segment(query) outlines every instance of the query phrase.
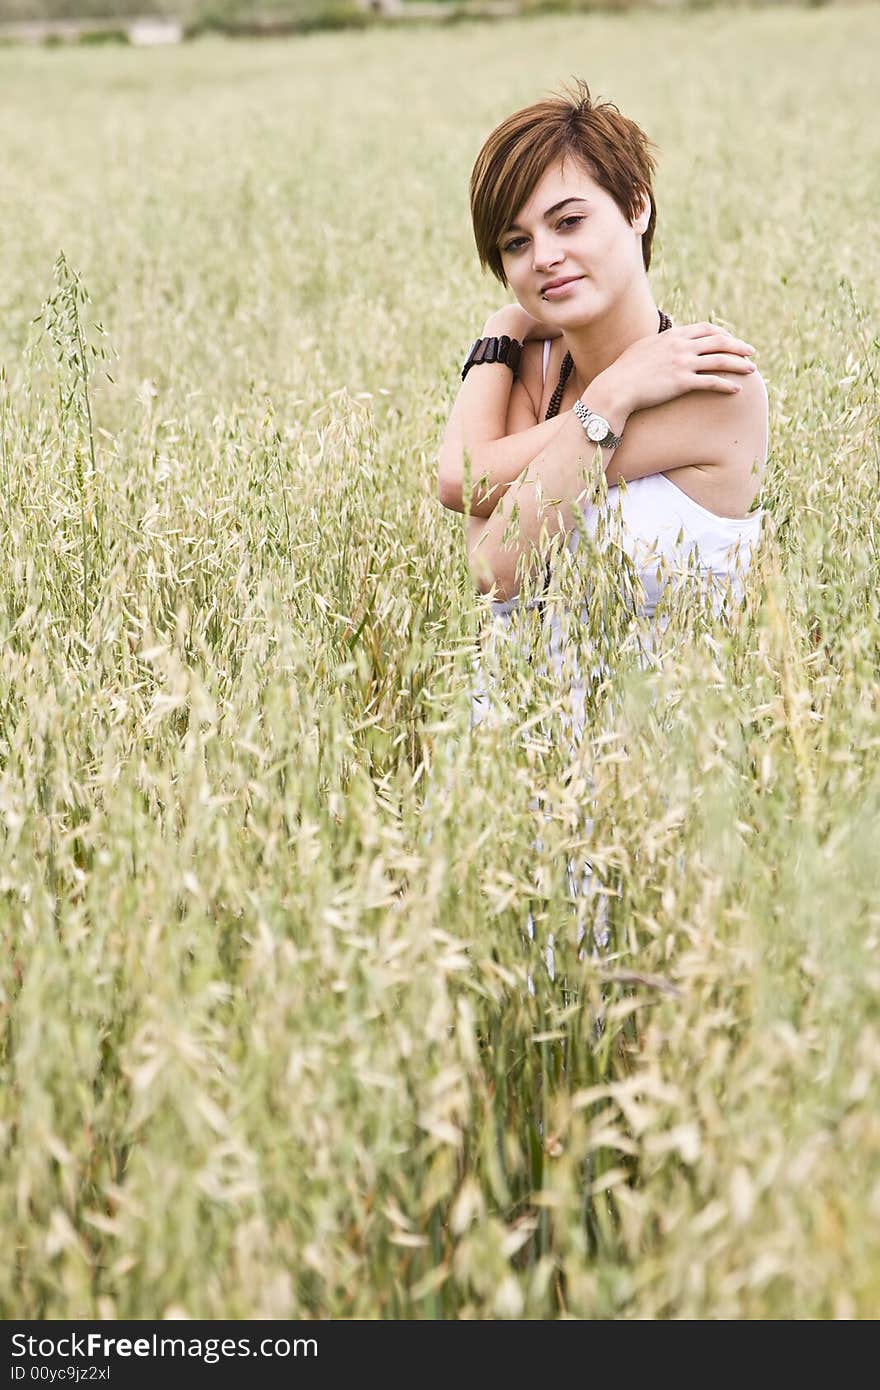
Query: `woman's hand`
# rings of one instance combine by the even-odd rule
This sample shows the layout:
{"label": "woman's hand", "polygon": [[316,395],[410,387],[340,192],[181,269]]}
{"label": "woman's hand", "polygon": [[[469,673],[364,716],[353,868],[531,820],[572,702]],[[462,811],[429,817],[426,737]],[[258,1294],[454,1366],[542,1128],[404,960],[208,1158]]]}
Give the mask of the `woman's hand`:
{"label": "woman's hand", "polygon": [[486,337],[507,335],[521,342],[556,338],[561,335],[562,330],[551,326],[533,317],[518,304],[510,304],[490,315],[485,324],[481,336]]}
{"label": "woman's hand", "polygon": [[755,349],[718,326],[704,322],[673,328],[638,340],[625,350],[591,385],[584,395],[588,398],[600,380],[610,391],[627,415],[671,400],[697,390],[708,390],[731,394],[741,390],[740,384],[716,373],[750,374],[756,367],[750,359]]}

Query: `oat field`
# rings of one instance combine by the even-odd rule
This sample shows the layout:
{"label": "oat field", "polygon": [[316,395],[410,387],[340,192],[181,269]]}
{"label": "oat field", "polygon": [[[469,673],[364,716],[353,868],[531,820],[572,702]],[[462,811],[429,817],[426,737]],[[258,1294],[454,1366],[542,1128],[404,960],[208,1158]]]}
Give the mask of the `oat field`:
{"label": "oat field", "polygon": [[[878,336],[877,8],[561,18],[255,43],[201,42],[172,51],[0,49],[0,525],[3,534],[0,760],[0,1313],[6,1318],[875,1317],[880,1311],[880,690]],[[460,521],[437,503],[433,461],[464,351],[504,292],[478,272],[468,224],[466,181],[480,141],[499,118],[576,74],[643,124],[659,147],[656,299],[679,323],[712,315],[756,343],[772,411],[763,543],[744,606],[710,623],[684,590],[657,670],[635,668],[609,559],[591,575],[611,679],[589,690],[590,736],[572,751],[529,624],[498,659],[507,714],[470,729],[471,662],[482,615],[467,573]],[[595,891],[571,896],[567,864],[589,859]],[[563,574],[559,602],[581,581]]]}

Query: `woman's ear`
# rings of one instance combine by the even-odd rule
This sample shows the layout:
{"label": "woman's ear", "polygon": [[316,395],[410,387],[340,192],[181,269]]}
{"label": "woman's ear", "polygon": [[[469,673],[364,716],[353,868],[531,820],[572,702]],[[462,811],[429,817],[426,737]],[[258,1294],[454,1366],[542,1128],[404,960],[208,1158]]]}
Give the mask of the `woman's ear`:
{"label": "woman's ear", "polygon": [[632,224],[634,231],[638,234],[645,234],[651,217],[652,207],[650,197],[645,193],[640,201],[639,210]]}

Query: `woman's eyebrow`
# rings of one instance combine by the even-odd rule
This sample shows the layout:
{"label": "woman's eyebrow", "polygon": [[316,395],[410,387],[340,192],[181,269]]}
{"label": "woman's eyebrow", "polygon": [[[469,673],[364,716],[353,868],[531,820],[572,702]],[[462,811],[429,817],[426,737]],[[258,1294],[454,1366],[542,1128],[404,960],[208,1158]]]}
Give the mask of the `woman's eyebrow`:
{"label": "woman's eyebrow", "polygon": [[[574,202],[586,202],[584,198],[575,196],[571,196],[553,205],[544,212],[543,216],[544,220],[548,220],[552,215],[568,204]],[[519,231],[525,230],[515,223],[513,223],[505,230],[508,232],[516,230]]]}

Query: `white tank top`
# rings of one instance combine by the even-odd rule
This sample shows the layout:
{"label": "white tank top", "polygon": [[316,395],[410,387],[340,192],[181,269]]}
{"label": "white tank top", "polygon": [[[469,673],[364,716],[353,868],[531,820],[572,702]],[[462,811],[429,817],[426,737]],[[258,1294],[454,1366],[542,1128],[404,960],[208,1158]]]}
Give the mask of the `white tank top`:
{"label": "white tank top", "polygon": [[[600,506],[588,505],[584,510],[584,530],[600,548],[620,547],[632,560],[625,590],[627,604],[648,619],[642,649],[651,648],[666,622],[655,613],[667,583],[695,575],[702,582],[714,612],[721,612],[725,603],[741,598],[744,577],[759,536],[763,514],[761,507],[742,519],[718,516],[695,501],[665,475],[659,473],[626,483],[625,489],[610,485]],[[585,728],[580,652],[566,652],[560,621],[552,606],[548,626],[548,652],[553,669],[570,684],[573,701],[573,735],[578,739]],[[473,721],[478,724],[490,711],[481,661],[477,661],[478,685],[473,692]],[[519,603],[519,598],[491,604],[492,614],[505,626]],[[581,541],[579,532],[571,532],[565,544],[575,554]],[[542,378],[546,381],[551,342],[545,340]],[[592,674],[600,674],[604,668],[593,657]],[[539,598],[530,601],[530,607],[541,602]],[[489,648],[494,645],[494,636],[490,634]],[[565,654],[570,658],[566,672]]]}

